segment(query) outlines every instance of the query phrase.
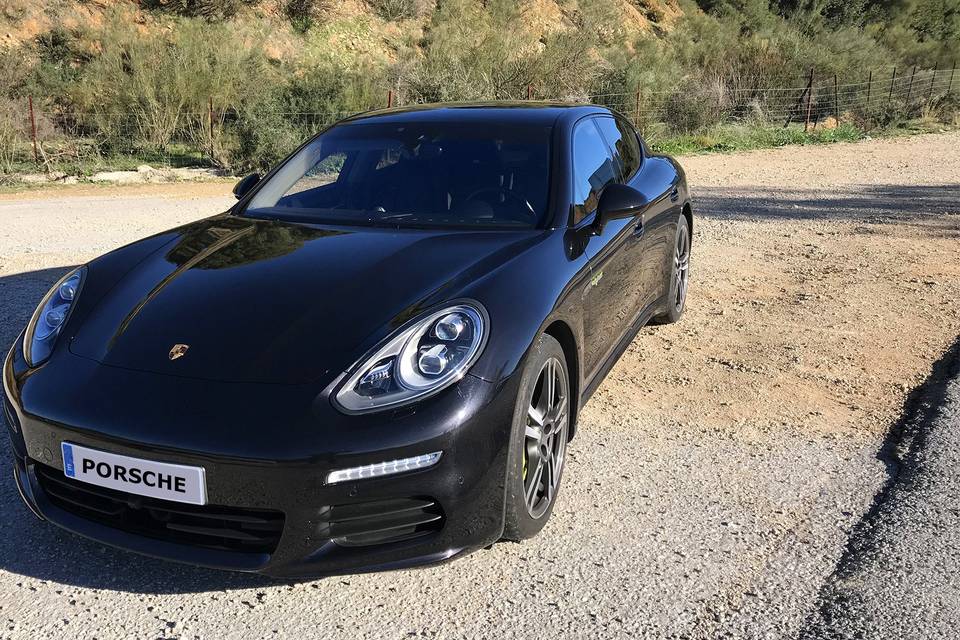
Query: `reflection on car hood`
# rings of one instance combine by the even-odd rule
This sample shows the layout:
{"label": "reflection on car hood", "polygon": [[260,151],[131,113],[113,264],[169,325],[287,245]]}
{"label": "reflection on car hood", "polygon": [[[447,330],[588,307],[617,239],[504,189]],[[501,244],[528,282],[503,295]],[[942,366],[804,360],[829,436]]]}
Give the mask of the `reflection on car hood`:
{"label": "reflection on car hood", "polygon": [[396,327],[428,306],[457,296],[465,284],[489,272],[536,240],[536,232],[485,232],[326,227],[220,215],[176,230],[176,238],[132,268],[81,320],[69,348],[73,353],[113,366],[203,379],[291,384],[332,379]]}

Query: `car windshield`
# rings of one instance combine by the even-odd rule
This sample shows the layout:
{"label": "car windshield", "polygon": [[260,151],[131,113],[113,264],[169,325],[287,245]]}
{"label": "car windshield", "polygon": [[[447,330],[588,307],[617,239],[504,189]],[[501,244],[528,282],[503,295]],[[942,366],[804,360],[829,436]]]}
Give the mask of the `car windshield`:
{"label": "car windshield", "polygon": [[475,124],[444,122],[398,122],[394,123],[352,123],[336,126],[310,142],[286,163],[253,197],[244,214],[253,217],[274,217],[340,224],[363,224],[420,227],[532,228],[539,226],[547,208],[550,172],[550,126]]}

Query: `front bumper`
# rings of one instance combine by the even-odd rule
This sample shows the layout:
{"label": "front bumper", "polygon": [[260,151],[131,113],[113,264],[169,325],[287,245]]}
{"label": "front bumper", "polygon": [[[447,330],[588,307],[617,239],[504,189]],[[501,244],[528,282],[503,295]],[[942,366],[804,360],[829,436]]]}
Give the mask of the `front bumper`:
{"label": "front bumper", "polygon": [[[4,366],[3,375],[17,486],[32,512],[79,535],[150,556],[216,568],[257,572],[277,577],[294,578],[405,567],[443,561],[491,544],[502,535],[506,459],[518,375],[497,386],[471,376],[421,404],[391,412],[354,416],[341,415],[313,388],[221,383],[143,373],[108,367],[68,353],[38,370],[28,371],[15,348]],[[59,447],[63,441],[134,457],[205,468],[209,509],[282,513],[282,528],[274,548],[250,551],[191,544],[154,532],[131,528],[108,517],[92,518],[48,490],[44,483],[64,470]],[[337,515],[365,513],[373,529],[377,528],[379,506],[411,501],[432,502],[442,517],[410,539],[364,544],[364,535],[346,540],[337,535]],[[437,465],[423,470],[332,485],[325,483],[328,471],[435,452],[444,452]],[[124,493],[113,502],[133,510],[151,506]]]}

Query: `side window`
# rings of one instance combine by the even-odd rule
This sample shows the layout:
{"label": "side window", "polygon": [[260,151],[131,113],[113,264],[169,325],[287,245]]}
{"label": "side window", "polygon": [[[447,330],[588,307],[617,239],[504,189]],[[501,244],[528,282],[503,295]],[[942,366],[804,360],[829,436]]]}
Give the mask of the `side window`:
{"label": "side window", "polygon": [[623,175],[625,180],[630,178],[640,166],[642,159],[642,153],[638,136],[636,131],[630,123],[619,117],[615,120],[622,137],[622,147],[620,148],[621,160],[623,164]]}
{"label": "side window", "polygon": [[580,122],[575,128],[573,136],[574,219],[574,225],[590,214],[596,209],[600,193],[604,187],[618,179],[617,170],[606,143],[594,123],[594,119],[589,119]]}
{"label": "side window", "polygon": [[602,117],[597,120],[598,125],[602,132],[604,137],[615,155],[614,159],[623,181],[629,179],[639,167],[640,161],[640,149],[638,140],[635,132],[629,124],[619,119],[615,120],[609,117]]}

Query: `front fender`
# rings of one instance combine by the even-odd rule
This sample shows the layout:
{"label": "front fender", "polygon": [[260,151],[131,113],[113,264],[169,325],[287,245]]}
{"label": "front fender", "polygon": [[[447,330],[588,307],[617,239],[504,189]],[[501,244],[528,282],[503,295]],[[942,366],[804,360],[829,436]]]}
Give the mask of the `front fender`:
{"label": "front fender", "polygon": [[571,363],[576,389],[583,389],[582,372],[577,364],[582,361],[583,313],[583,290],[589,280],[590,268],[586,254],[570,255],[562,230],[554,230],[548,239],[489,274],[469,288],[463,295],[478,300],[484,304],[490,316],[490,335],[484,353],[471,370],[472,374],[491,382],[497,382],[518,373],[527,354],[537,338],[555,323],[563,323],[569,329],[574,345],[575,362]]}

